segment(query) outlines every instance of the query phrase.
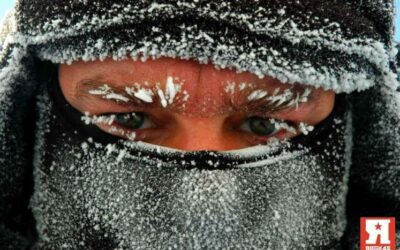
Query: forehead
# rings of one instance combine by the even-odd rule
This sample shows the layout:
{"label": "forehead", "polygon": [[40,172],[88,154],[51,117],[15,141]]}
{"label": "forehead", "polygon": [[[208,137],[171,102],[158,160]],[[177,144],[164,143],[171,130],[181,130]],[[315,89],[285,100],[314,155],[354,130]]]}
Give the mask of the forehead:
{"label": "forehead", "polygon": [[119,61],[115,61],[111,59],[106,59],[105,61],[83,62],[76,62],[71,65],[61,65],[59,73],[61,78],[69,84],[76,85],[86,81],[95,81],[111,83],[115,87],[119,87],[134,83],[143,84],[153,84],[158,83],[162,86],[165,84],[168,77],[172,77],[180,82],[184,84],[184,88],[189,91],[195,90],[203,94],[210,92],[214,92],[218,89],[223,88],[232,83],[246,83],[254,87],[259,87],[272,90],[278,88],[284,89],[292,87],[292,85],[282,83],[277,80],[270,77],[265,77],[261,79],[254,74],[246,72],[240,72],[230,69],[217,69],[213,64],[200,64],[193,61],[168,58],[161,58],[156,60],[139,61],[134,61],[130,59]]}
{"label": "forehead", "polygon": [[[137,61],[130,60],[116,61],[109,59],[103,62],[97,61],[87,63],[83,62],[77,62],[69,66],[65,65],[60,65],[59,76],[64,93],[71,95],[81,96],[89,93],[103,95],[105,87],[119,94],[109,96],[118,97],[119,102],[133,94],[125,92],[127,87],[137,88],[132,90],[135,94],[141,88],[153,91],[154,96],[159,97],[159,89],[169,91],[168,82],[178,86],[179,91],[176,95],[175,102],[168,106],[169,109],[183,111],[193,114],[211,115],[235,111],[256,110],[262,106],[261,110],[265,110],[270,101],[262,102],[252,102],[261,97],[278,93],[288,90],[299,93],[304,92],[305,86],[284,84],[272,78],[266,77],[261,79],[256,75],[246,72],[240,73],[230,69],[217,69],[213,64],[200,64],[196,62],[166,58],[162,58],[157,60]],[[292,100],[288,99],[279,104],[288,103]],[[166,107],[166,103],[161,101],[162,106]],[[296,98],[296,94],[291,96]]]}

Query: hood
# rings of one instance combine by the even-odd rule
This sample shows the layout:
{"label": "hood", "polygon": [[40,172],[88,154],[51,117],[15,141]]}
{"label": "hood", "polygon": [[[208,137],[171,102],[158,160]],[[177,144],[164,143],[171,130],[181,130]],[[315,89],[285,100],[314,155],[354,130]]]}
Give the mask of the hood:
{"label": "hood", "polygon": [[49,60],[55,63],[67,63],[72,61],[111,57],[118,59],[127,57],[156,58],[164,56],[198,60],[202,63],[212,63],[220,67],[234,68],[240,71],[248,71],[261,76],[267,75],[278,79],[282,82],[307,84],[341,92],[348,92],[365,89],[377,83],[384,83],[392,87],[396,86],[395,76],[390,69],[390,63],[395,53],[391,40],[393,33],[393,1],[381,0],[360,2],[356,1],[284,1],[222,1],[220,5],[213,1],[157,1],[141,0],[97,1],[65,0],[53,1],[49,5],[47,0],[21,0],[16,4],[12,36],[8,44],[18,44],[26,49],[31,48],[39,58]]}

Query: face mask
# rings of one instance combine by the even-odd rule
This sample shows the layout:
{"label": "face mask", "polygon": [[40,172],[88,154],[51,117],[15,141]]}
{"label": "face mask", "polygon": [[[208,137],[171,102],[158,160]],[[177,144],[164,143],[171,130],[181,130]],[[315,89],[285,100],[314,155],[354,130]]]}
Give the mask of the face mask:
{"label": "face mask", "polygon": [[35,153],[35,190],[32,203],[39,233],[38,249],[221,249],[226,248],[243,249],[247,248],[266,249],[337,248],[345,226],[344,204],[350,155],[350,117],[346,111],[345,100],[339,94],[334,112],[308,135],[302,135],[289,141],[274,142],[241,150],[222,152],[185,152],[139,142],[130,142],[116,139],[92,125],[86,125],[80,120],[81,114],[70,106],[62,95],[57,82],[51,81],[49,90],[44,88],[37,103],[40,116],[36,138],[40,142]]}

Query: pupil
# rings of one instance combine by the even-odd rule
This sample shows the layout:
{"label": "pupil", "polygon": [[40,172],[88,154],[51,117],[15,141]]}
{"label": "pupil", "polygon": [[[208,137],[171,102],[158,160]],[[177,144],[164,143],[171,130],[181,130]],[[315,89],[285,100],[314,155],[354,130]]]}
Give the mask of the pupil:
{"label": "pupil", "polygon": [[253,133],[258,134],[256,135],[261,135],[266,136],[264,135],[269,135],[275,132],[275,125],[268,120],[262,118],[256,117],[252,117],[249,121],[249,127]]}
{"label": "pupil", "polygon": [[142,113],[131,113],[129,114],[120,114],[116,115],[115,120],[116,122],[125,127],[132,129],[137,129],[141,127],[144,123],[145,119],[145,115]]}

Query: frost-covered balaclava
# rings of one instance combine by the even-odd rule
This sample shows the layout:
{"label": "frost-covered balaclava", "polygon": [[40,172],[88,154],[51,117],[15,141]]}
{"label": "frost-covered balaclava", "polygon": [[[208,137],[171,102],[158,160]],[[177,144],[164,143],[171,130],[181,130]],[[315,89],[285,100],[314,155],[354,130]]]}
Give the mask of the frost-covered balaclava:
{"label": "frost-covered balaclava", "polygon": [[38,127],[35,178],[35,191],[32,204],[40,237],[39,247],[58,249],[63,247],[73,249],[224,249],[229,248],[242,249],[247,248],[266,249],[310,247],[323,247],[338,248],[339,238],[344,229],[344,200],[346,177],[350,161],[349,146],[349,117],[345,110],[343,97],[338,97],[336,107],[331,116],[321,124],[310,134],[302,136],[291,142],[271,142],[264,146],[229,152],[184,152],[136,142],[118,141],[100,130],[95,126],[89,127],[79,120],[82,115],[65,101],[58,85],[50,80],[50,90],[39,98],[40,114]]}
{"label": "frost-covered balaclava", "polygon": [[[14,13],[3,30],[9,35],[5,38],[0,76],[0,186],[4,192],[0,196],[0,240],[6,245],[22,249],[28,245],[43,249],[335,249],[358,247],[353,240],[356,236],[358,216],[370,213],[395,216],[399,209],[399,112],[396,75],[392,72],[395,53],[391,43],[392,29],[392,2],[388,1],[257,1],[158,1],[72,1],[20,0]],[[115,60],[131,57],[135,59],[157,58],[162,56],[189,59],[273,77],[288,84],[301,83],[333,90],[338,93],[333,113],[307,135],[302,135],[290,141],[274,142],[242,150],[223,152],[184,152],[143,143],[118,140],[95,127],[82,122],[81,115],[66,102],[59,88],[55,71],[45,60],[54,64],[111,57]],[[36,224],[36,230],[30,230],[29,214],[25,208],[32,192],[31,206]],[[371,206],[368,196],[385,203],[386,207]],[[34,192],[29,190],[32,170],[34,174]],[[352,201],[345,203],[348,186]],[[343,95],[356,90],[365,90],[359,94]],[[32,118],[32,107],[36,107],[36,116]],[[362,202],[357,207],[353,201]]]}

